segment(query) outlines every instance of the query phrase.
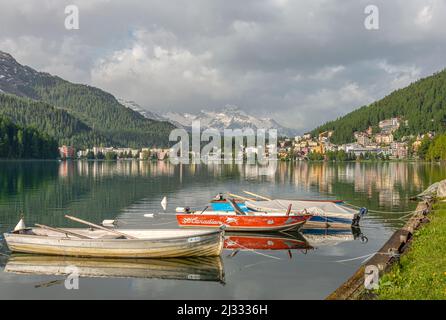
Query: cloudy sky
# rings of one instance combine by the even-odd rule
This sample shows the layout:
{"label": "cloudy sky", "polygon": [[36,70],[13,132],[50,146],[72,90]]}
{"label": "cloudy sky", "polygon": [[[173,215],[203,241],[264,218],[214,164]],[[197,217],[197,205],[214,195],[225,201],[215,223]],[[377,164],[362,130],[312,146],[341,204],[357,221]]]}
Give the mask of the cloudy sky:
{"label": "cloudy sky", "polygon": [[[446,0],[202,0],[113,0],[0,0],[0,50],[11,53],[21,63],[62,77],[68,80],[98,86],[118,97],[133,100],[152,110],[194,112],[204,109],[215,110],[227,104],[236,105],[253,115],[273,117],[284,125],[304,131],[381,97],[422,77],[446,68]],[[65,5],[74,4],[79,8],[80,30],[66,30],[65,25]],[[379,7],[379,30],[368,30],[364,27],[365,9],[370,3]]]}

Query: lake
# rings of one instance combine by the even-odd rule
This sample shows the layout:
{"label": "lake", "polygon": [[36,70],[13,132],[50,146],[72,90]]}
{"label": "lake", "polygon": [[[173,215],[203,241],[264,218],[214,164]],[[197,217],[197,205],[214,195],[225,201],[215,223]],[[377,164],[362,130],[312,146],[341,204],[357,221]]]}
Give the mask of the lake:
{"label": "lake", "polygon": [[[304,230],[297,234],[271,235],[231,235],[221,259],[158,261],[99,261],[84,259],[65,260],[57,257],[47,261],[38,256],[33,257],[16,255],[9,257],[2,235],[0,241],[0,299],[100,299],[323,299],[351,275],[369,255],[377,251],[397,228],[403,225],[408,212],[416,207],[417,203],[407,200],[434,182],[446,178],[446,168],[438,164],[409,162],[363,163],[279,163],[275,174],[259,177],[259,167],[244,165],[172,165],[167,162],[148,162],[130,161],[108,162],[70,161],[0,161],[0,233],[13,229],[22,214],[28,227],[38,223],[54,226],[80,226],[65,219],[67,213],[99,224],[105,219],[116,219],[120,228],[177,228],[174,212],[177,206],[185,207],[204,208],[212,197],[221,192],[243,194],[243,190],[278,198],[342,199],[355,206],[366,207],[372,211],[361,222],[361,230],[335,232]],[[13,273],[21,265],[37,265],[50,262],[52,269],[70,264],[91,272],[88,277],[80,277],[78,290],[67,290],[61,275],[19,274]],[[165,195],[168,202],[167,211],[163,212],[160,202]],[[154,217],[143,217],[148,213],[153,213]],[[90,277],[94,273],[103,277]]]}

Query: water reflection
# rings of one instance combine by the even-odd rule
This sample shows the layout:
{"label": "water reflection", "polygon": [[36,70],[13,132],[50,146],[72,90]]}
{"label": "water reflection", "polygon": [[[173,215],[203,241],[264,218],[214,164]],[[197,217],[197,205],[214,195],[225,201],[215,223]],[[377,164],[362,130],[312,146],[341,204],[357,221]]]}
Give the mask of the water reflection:
{"label": "water reflection", "polygon": [[[22,213],[31,224],[36,222],[69,225],[63,218],[63,213],[69,213],[98,222],[124,215],[160,210],[159,202],[163,196],[168,195],[170,206],[168,210],[174,211],[175,206],[204,206],[218,192],[231,191],[237,193],[245,189],[279,198],[341,198],[356,205],[383,211],[401,211],[413,209],[415,205],[408,200],[410,196],[418,193],[434,181],[446,177],[446,168],[436,164],[396,162],[384,163],[278,163],[277,171],[271,176],[259,176],[258,167],[246,165],[223,165],[213,164],[205,165],[175,166],[167,162],[128,161],[108,162],[83,161],[53,162],[8,162],[0,162],[0,230],[14,223]],[[382,214],[383,218],[389,218],[389,215]]]}
{"label": "water reflection", "polygon": [[223,263],[220,257],[207,257],[160,259],[113,259],[83,258],[37,255],[14,254],[7,261],[4,271],[9,273],[13,273],[25,275],[46,275],[67,276],[72,274],[75,266],[78,276],[83,277],[129,278],[161,279],[201,281],[211,281],[224,283],[224,268]]}

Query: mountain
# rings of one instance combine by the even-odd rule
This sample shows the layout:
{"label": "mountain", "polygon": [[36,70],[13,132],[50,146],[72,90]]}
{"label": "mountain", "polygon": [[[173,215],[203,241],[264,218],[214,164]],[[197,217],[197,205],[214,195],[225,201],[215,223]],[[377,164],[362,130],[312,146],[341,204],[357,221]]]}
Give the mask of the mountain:
{"label": "mountain", "polygon": [[[86,85],[71,83],[59,77],[37,71],[27,66],[20,65],[11,55],[0,51],[0,93],[7,93],[17,96],[30,99],[44,103],[40,108],[49,108],[52,113],[55,109],[63,111],[77,121],[81,127],[88,131],[93,131],[92,135],[117,146],[125,146],[138,147],[155,145],[160,146],[169,146],[168,138],[170,131],[176,127],[169,123],[146,118],[138,112],[124,106],[117,101],[114,96],[98,88]],[[87,139],[86,145],[91,146],[96,142]],[[29,112],[29,108],[23,107]]]}
{"label": "mountain", "polygon": [[169,121],[169,120],[152,111],[146,109],[142,107],[134,101],[122,99],[123,98],[117,98],[118,102],[122,105],[134,111],[139,113],[143,116],[148,119],[159,121]]}
{"label": "mountain", "polygon": [[245,129],[249,128],[254,129],[277,129],[279,135],[286,136],[291,136],[295,135],[295,130],[283,127],[274,120],[270,118],[258,118],[248,114],[237,107],[229,105],[218,111],[205,111],[203,110],[197,114],[170,112],[163,114],[164,118],[169,119],[170,122],[180,127],[189,128],[191,127],[193,121],[200,121],[201,127],[204,128],[211,128],[216,129],[222,132],[225,129]]}
{"label": "mountain", "polygon": [[112,143],[108,138],[95,131],[83,122],[62,109],[58,109],[50,105],[40,101],[36,101],[28,98],[24,98],[9,94],[0,93],[0,115],[12,121],[16,124],[23,127],[31,127],[56,139],[61,144],[80,146],[88,146],[89,143],[96,145],[106,145]]}
{"label": "mountain", "polygon": [[312,131],[313,135],[329,130],[334,130],[331,140],[333,143],[340,144],[354,141],[353,132],[366,130],[369,126],[377,128],[379,121],[395,117],[401,118],[405,123],[393,134],[397,138],[404,136],[422,134],[431,131],[439,133],[446,131],[446,69],[427,77],[419,80],[402,89],[396,90],[384,98],[367,106],[364,106],[336,120],[328,122]]}

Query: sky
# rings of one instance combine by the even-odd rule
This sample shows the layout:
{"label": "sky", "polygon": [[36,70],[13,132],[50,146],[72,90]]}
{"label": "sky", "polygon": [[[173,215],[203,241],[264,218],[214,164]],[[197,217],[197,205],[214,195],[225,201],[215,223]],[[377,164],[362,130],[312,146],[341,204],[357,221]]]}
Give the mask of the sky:
{"label": "sky", "polygon": [[[241,1],[225,0],[120,0],[0,0],[0,50],[10,53],[21,63],[75,82],[97,86],[120,98],[135,101],[143,107],[160,112],[172,111],[193,113],[202,110],[217,110],[226,105],[235,105],[255,116],[273,118],[283,125],[303,132],[383,97],[395,90],[446,67],[446,0],[245,0]],[[79,30],[65,29],[65,6],[75,4],[79,10]],[[364,23],[368,15],[364,9],[369,5],[375,5],[379,10],[379,30],[368,30]]]}

